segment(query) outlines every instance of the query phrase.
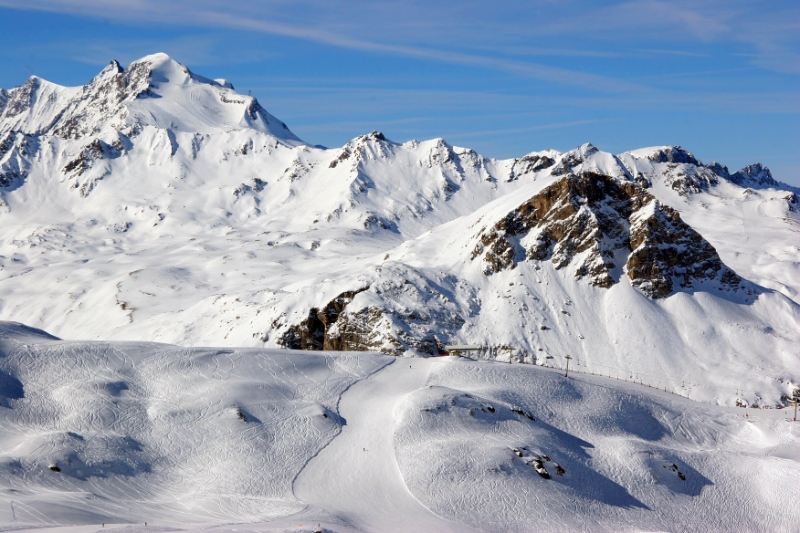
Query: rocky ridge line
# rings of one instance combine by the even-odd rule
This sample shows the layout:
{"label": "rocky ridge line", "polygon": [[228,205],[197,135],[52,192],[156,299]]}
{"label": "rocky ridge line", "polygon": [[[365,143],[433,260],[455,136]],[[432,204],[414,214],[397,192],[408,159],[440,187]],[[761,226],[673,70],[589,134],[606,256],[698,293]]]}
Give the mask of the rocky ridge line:
{"label": "rocky ridge line", "polygon": [[[738,290],[742,279],[723,264],[713,246],[682,220],[677,211],[661,203],[636,183],[618,180],[606,175],[586,172],[577,175],[569,175],[552,184],[510,213],[491,227],[481,230],[471,256],[472,260],[482,258],[485,275],[516,267],[521,260],[551,261],[557,270],[573,264],[577,278],[586,278],[591,285],[608,288],[618,281],[623,270],[635,286],[651,298],[662,298],[672,294],[676,280],[683,289],[692,288],[695,281],[718,281],[723,290]],[[620,251],[624,256],[624,269],[620,271]]]}

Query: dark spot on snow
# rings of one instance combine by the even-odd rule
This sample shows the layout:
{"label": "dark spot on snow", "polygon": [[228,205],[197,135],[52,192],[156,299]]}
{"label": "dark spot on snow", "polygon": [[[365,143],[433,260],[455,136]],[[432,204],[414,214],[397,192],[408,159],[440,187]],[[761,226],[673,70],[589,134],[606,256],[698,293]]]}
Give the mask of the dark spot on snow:
{"label": "dark spot on snow", "polygon": [[519,408],[512,408],[511,410],[512,412],[521,416],[526,416],[529,420],[534,421],[535,421],[535,419],[532,414],[529,413]]}
{"label": "dark spot on snow", "polygon": [[22,382],[14,376],[0,370],[0,399],[4,398],[7,399],[20,399],[24,397],[24,388]]}
{"label": "dark spot on snow", "polygon": [[126,382],[122,381],[116,382],[110,382],[105,384],[105,388],[109,394],[116,397],[121,395],[122,392],[128,390],[129,388]]}
{"label": "dark spot on snow", "polygon": [[51,471],[56,472],[61,472],[61,468],[56,465],[52,465],[49,467]]}
{"label": "dark spot on snow", "polygon": [[541,460],[538,459],[533,462],[533,466],[536,471],[542,478],[546,479],[550,479],[550,475],[545,468]]}

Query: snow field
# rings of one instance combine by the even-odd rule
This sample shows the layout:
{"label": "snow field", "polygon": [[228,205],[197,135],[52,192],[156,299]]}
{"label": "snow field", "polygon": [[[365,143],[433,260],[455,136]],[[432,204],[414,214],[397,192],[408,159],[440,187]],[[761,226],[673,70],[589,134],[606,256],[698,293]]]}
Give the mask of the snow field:
{"label": "snow field", "polygon": [[[449,518],[471,516],[472,525],[486,531],[617,531],[793,531],[800,519],[800,511],[792,504],[794,488],[800,478],[800,426],[790,422],[786,411],[757,411],[758,419],[744,419],[744,409],[712,407],[634,385],[591,376],[573,375],[564,379],[563,372],[535,367],[458,360],[432,369],[427,385],[408,396],[396,430],[397,460],[410,491],[436,514]],[[547,480],[537,472],[537,458],[550,476]]]}
{"label": "snow field", "polygon": [[373,378],[361,381],[349,389],[340,402],[340,413],[347,422],[341,434],[311,460],[295,481],[294,492],[298,498],[324,510],[348,525],[355,526],[364,531],[398,532],[413,531],[469,531],[468,521],[458,518],[451,521],[434,515],[409,492],[395,458],[394,431],[398,408],[410,392],[424,386],[432,369],[446,363],[441,360],[396,359],[393,363],[375,374]]}
{"label": "snow field", "polygon": [[[115,62],[83,88],[66,88],[35,78],[12,94],[15,104],[0,111],[0,316],[86,342],[66,342],[14,323],[0,323],[0,523],[17,527],[149,522],[144,526],[115,526],[118,531],[313,531],[395,531],[792,531],[800,521],[790,489],[798,484],[798,431],[782,411],[732,409],[734,404],[783,405],[800,382],[800,245],[800,190],[778,184],[760,164],[732,174],[718,165],[703,165],[679,147],[653,147],[612,156],[587,144],[563,154],[551,150],[498,161],[438,139],[397,144],[374,131],[333,150],[308,146],[253,100],[224,83],[200,77],[161,53],[136,61],[124,74]],[[617,249],[611,288],[590,287],[574,268],[522,257],[534,234],[515,241],[517,267],[485,276],[481,257],[471,257],[486,230],[563,176],[591,171],[639,184],[659,202],[674,209],[715,248],[723,263],[744,278],[743,289],[729,294],[710,281],[654,301],[631,285],[622,267],[627,250]],[[491,346],[492,363],[450,359],[393,359],[370,353],[307,353],[278,350],[282,334],[345,292],[360,290],[345,312],[381,318],[363,326],[379,341],[369,349],[394,350],[399,337]],[[568,379],[539,365],[562,366],[568,354],[574,369],[641,381],[704,403],[577,372]],[[92,525],[60,529],[72,533],[99,531]],[[156,342],[224,348],[185,348]],[[424,354],[411,346],[404,355]]]}
{"label": "snow field", "polygon": [[339,432],[343,421],[335,414],[339,395],[353,383],[387,363],[388,359],[361,354],[328,355],[254,350],[186,349],[166,345],[139,343],[81,343],[37,339],[29,345],[14,339],[15,324],[3,323],[1,367],[3,406],[0,410],[0,432],[2,500],[0,523],[45,524],[158,521],[165,524],[237,520],[255,521],[298,513],[305,506],[292,495],[292,481],[307,460]]}
{"label": "snow field", "polygon": [[46,528],[59,533],[94,533],[91,524],[143,524],[117,527],[119,532],[167,531],[333,531],[337,532],[502,531],[722,531],[791,532],[800,519],[792,488],[800,479],[800,425],[788,421],[790,412],[774,410],[748,410],[707,405],[629,383],[532,366],[454,358],[395,358],[367,353],[184,348],[152,343],[65,342],[18,324],[1,323],[0,348],[0,520],[15,528]]}

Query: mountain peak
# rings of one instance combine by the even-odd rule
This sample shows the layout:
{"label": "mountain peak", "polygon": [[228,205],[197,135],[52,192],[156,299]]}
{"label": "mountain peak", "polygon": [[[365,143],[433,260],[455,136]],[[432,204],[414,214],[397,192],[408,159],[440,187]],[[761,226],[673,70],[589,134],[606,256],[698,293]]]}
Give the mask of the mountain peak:
{"label": "mountain peak", "polygon": [[96,135],[105,130],[124,131],[128,134],[134,134],[147,126],[191,133],[209,134],[241,130],[261,131],[291,144],[303,144],[284,124],[261,107],[255,98],[238,94],[227,80],[216,81],[197,75],[164,53],[157,53],[135,60],[124,70],[115,59],[86,85],[81,87],[67,88],[33,77],[24,85],[0,95],[0,134],[15,131],[37,135],[43,134],[75,139]]}
{"label": "mountain peak", "polygon": [[[129,66],[125,71],[135,71],[141,69],[146,69],[151,83],[157,87],[160,83],[180,84],[186,83],[194,77],[188,68],[174,60],[165,53],[156,53],[134,61]],[[207,83],[211,80],[201,79]]]}
{"label": "mountain peak", "polygon": [[587,278],[590,285],[607,288],[618,282],[622,272],[627,274],[632,284],[651,298],[663,298],[670,295],[676,287],[691,288],[695,282],[714,281],[721,290],[738,291],[741,279],[722,263],[714,247],[683,221],[677,211],[663,204],[637,184],[588,171],[562,177],[504,216],[492,227],[481,230],[470,259],[482,258],[484,274],[488,276],[503,270],[515,268],[521,260],[551,261],[557,270],[572,264],[576,278]]}

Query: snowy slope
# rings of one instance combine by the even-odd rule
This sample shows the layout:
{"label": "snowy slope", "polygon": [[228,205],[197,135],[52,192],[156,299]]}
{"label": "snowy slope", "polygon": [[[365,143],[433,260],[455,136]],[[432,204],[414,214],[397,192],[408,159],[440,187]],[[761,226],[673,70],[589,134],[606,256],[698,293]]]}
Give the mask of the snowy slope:
{"label": "snowy slope", "polygon": [[18,324],[3,323],[0,327],[0,393],[2,400],[0,430],[2,500],[6,502],[0,510],[0,523],[88,523],[154,521],[183,523],[237,520],[256,521],[296,514],[305,508],[292,494],[292,481],[304,464],[339,432],[345,421],[335,414],[339,397],[349,386],[390,362],[386,359],[358,353],[331,355],[276,351],[187,348],[151,343],[64,343]]}
{"label": "snowy slope", "polygon": [[330,151],[305,144],[251,97],[237,94],[229,82],[201,77],[161,53],[122,67],[114,62],[84,87],[64,88],[36,78],[0,97],[0,317],[43,328],[65,338],[132,340],[202,345],[378,351],[409,355],[435,354],[448,342],[486,344],[485,357],[552,365],[570,353],[579,368],[631,376],[712,403],[781,405],[800,383],[800,366],[795,347],[800,339],[800,202],[798,192],[773,180],[767,169],[756,164],[734,173],[716,162],[706,166],[680,147],[652,147],[613,156],[587,144],[563,154],[548,149],[510,160],[495,160],[438,139],[397,144],[375,131]]}
{"label": "snowy slope", "polygon": [[426,531],[508,532],[527,531],[793,531],[800,518],[793,489],[800,477],[800,425],[787,421],[787,411],[753,410],[712,406],[621,381],[537,367],[451,357],[407,359],[371,353],[195,348],[152,343],[63,341],[18,323],[0,322],[0,523],[11,528],[45,528],[50,532],[251,531],[415,532]]}

